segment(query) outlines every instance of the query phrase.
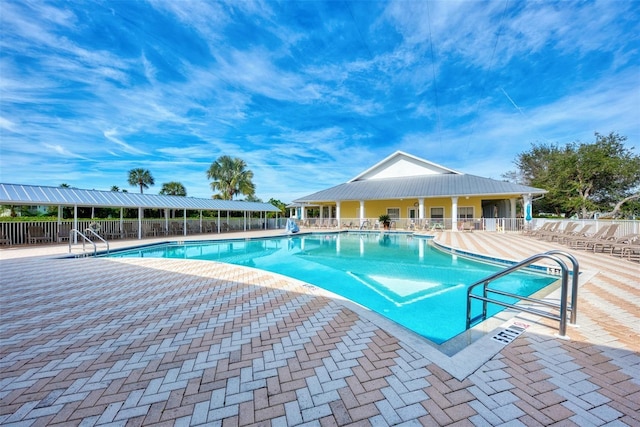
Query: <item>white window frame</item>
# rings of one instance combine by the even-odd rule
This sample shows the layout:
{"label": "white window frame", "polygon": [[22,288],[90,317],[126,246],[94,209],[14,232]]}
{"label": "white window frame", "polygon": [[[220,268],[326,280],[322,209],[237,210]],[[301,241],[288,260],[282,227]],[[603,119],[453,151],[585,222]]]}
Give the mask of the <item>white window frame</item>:
{"label": "white window frame", "polygon": [[[443,207],[434,206],[429,208],[430,219],[440,220],[444,220],[445,212],[445,208]],[[441,209],[442,211],[442,216],[440,217],[434,217],[433,214],[433,210],[435,209]]]}
{"label": "white window frame", "polygon": [[[401,209],[398,207],[388,207],[387,209],[386,207],[387,215],[389,216],[391,220],[396,220],[400,219],[400,217]],[[391,213],[391,211],[394,211],[394,213]]]}
{"label": "white window frame", "polygon": [[[473,219],[474,217],[474,207],[472,206],[462,206],[458,207],[458,219],[467,220]],[[462,209],[463,210],[467,211],[464,216],[461,213]],[[469,217],[468,215],[468,211],[469,209],[471,214]]]}

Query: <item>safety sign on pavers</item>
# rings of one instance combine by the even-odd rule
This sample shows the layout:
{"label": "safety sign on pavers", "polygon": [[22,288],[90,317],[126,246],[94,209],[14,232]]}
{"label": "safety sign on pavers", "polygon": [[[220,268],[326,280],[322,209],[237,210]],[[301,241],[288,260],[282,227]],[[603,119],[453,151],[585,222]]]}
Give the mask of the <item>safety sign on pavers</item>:
{"label": "safety sign on pavers", "polygon": [[498,333],[492,337],[492,339],[506,345],[512,342],[516,338],[524,332],[530,325],[519,322],[514,322],[513,324]]}

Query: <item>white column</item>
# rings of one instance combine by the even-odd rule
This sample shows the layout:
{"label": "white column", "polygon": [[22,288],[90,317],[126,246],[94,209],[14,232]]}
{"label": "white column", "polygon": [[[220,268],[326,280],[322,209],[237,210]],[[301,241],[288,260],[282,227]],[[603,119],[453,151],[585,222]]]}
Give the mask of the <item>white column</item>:
{"label": "white column", "polygon": [[425,213],[424,198],[420,198],[418,199],[419,205],[419,211],[418,216],[419,214],[419,219],[421,220],[425,219]]}
{"label": "white column", "polygon": [[513,198],[509,199],[510,203],[510,218],[516,218],[517,206],[517,199]]}
{"label": "white column", "polygon": [[[73,216],[74,214],[74,219],[73,224],[74,224],[73,228],[77,230],[78,230],[78,211],[77,213],[78,206],[76,205],[74,205]],[[77,233],[74,233],[74,244],[77,244]]]}
{"label": "white column", "polygon": [[186,236],[187,234],[187,218],[186,209],[184,209],[183,212],[183,235]]}
{"label": "white column", "polygon": [[141,207],[139,207],[138,210],[138,239],[142,239],[142,220],[144,213],[144,209]]}
{"label": "white column", "polygon": [[336,204],[336,219],[338,222],[338,227],[341,227],[341,202],[337,201]]}
{"label": "white column", "polygon": [[361,227],[365,219],[365,202],[364,200],[360,200],[359,220],[359,224]]}
{"label": "white column", "polygon": [[221,215],[220,215],[221,213],[219,209],[217,212],[217,232],[219,235],[221,231],[220,230],[221,222],[220,224]]}
{"label": "white column", "polygon": [[457,225],[458,205],[458,198],[459,197],[455,196],[451,198],[452,202],[452,230],[454,231],[458,231],[457,229]]}

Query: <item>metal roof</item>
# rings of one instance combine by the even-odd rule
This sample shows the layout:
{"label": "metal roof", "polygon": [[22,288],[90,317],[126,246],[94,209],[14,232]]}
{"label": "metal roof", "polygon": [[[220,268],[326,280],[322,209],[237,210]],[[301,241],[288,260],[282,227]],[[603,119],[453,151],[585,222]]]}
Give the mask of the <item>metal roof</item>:
{"label": "metal roof", "polygon": [[143,194],[109,191],[92,190],[72,188],[40,186],[0,183],[0,205],[40,205],[98,207],[114,207],[158,209],[214,210],[229,211],[279,212],[278,208],[268,203],[196,198],[176,196]]}
{"label": "metal roof", "polygon": [[545,194],[547,190],[466,174],[439,174],[410,177],[366,180],[349,182],[296,199],[294,203],[329,202],[355,200],[377,200],[411,198],[425,198],[463,196],[497,196],[530,194]]}

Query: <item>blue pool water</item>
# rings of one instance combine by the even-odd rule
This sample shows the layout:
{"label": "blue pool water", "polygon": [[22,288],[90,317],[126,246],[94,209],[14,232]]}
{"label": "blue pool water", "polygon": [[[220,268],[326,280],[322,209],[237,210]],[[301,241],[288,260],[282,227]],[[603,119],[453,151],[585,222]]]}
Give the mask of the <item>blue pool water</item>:
{"label": "blue pool water", "polygon": [[[342,233],[338,234],[316,234],[266,239],[189,242],[182,244],[171,243],[113,253],[110,257],[150,257],[212,260],[252,267],[281,274],[298,279],[328,290],[360,304],[439,344],[448,340],[465,330],[467,286],[503,268],[498,266],[454,256],[433,248],[425,238],[416,238],[411,235],[370,233]],[[509,275],[495,282],[495,287],[524,295],[529,295],[551,284],[557,278],[539,274],[521,272]],[[481,313],[480,303],[474,300],[474,315]],[[491,304],[489,315],[497,313],[502,308]]]}

